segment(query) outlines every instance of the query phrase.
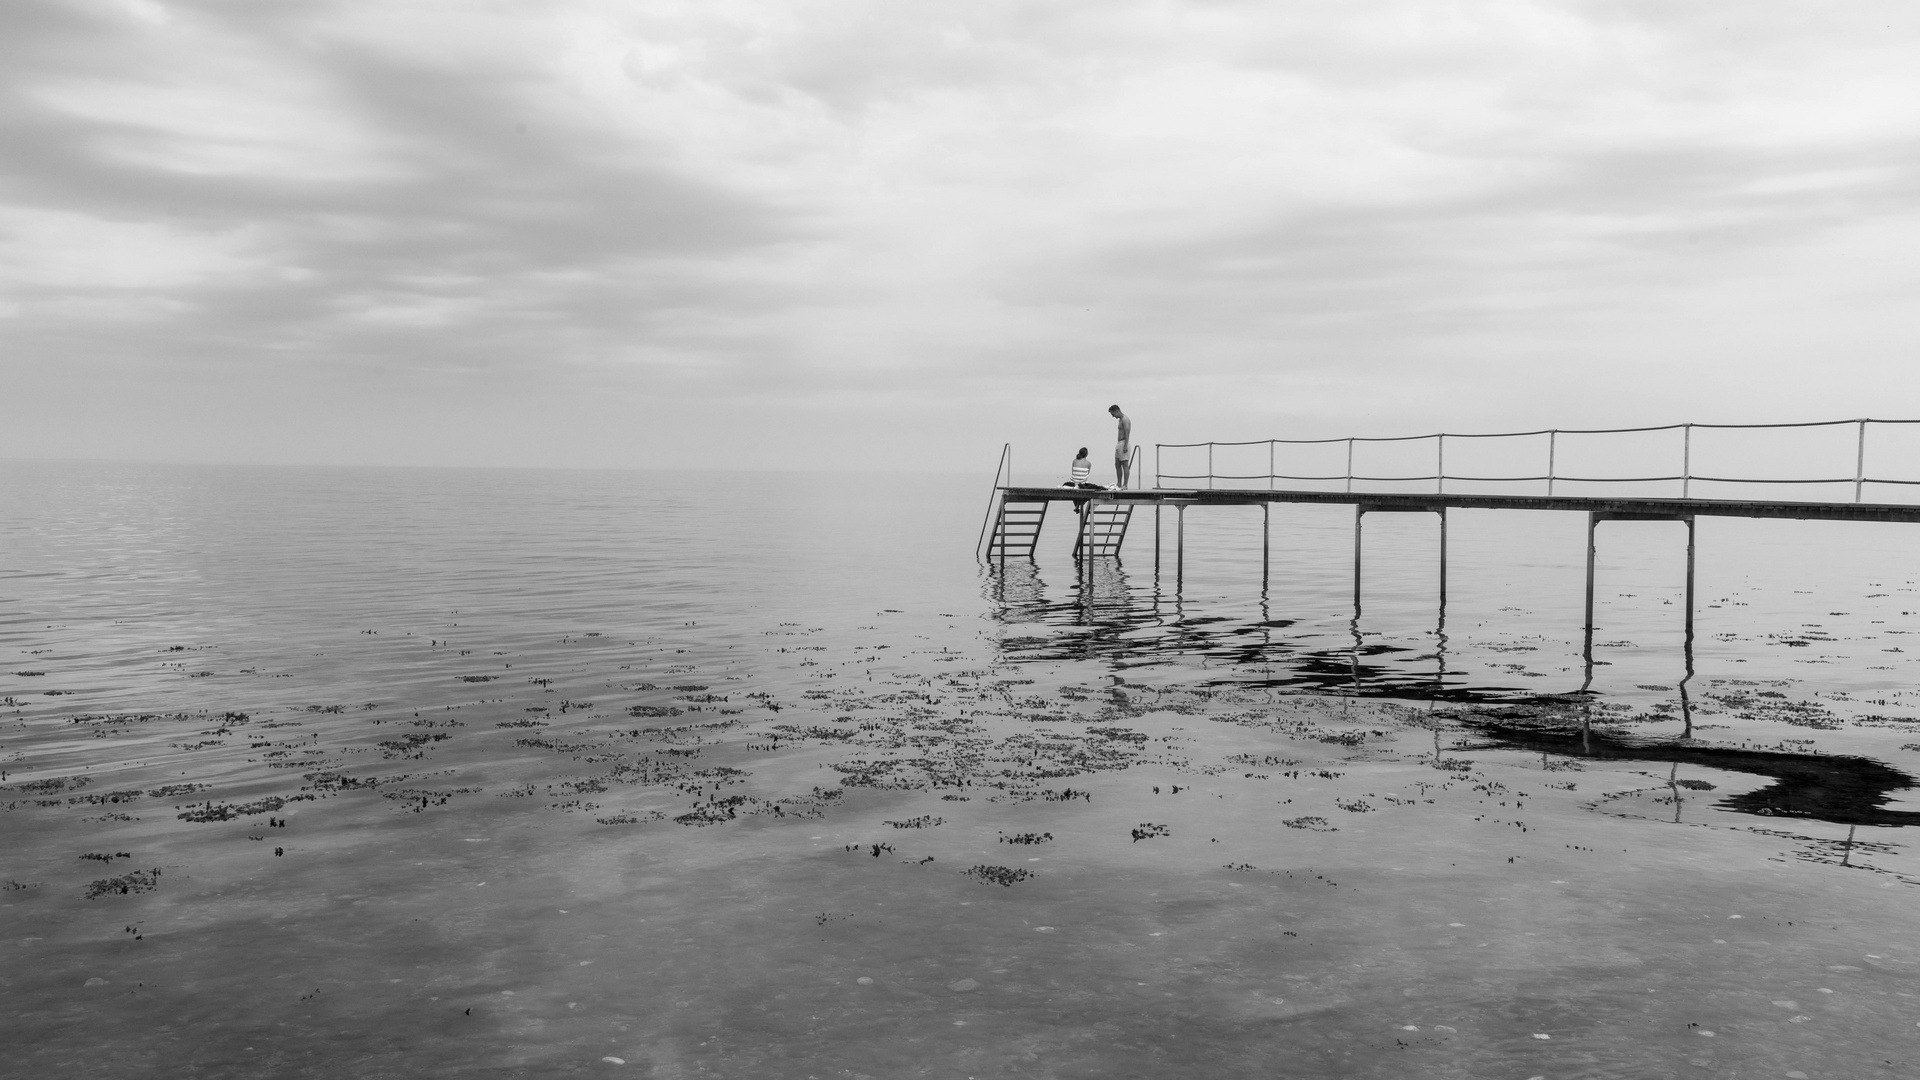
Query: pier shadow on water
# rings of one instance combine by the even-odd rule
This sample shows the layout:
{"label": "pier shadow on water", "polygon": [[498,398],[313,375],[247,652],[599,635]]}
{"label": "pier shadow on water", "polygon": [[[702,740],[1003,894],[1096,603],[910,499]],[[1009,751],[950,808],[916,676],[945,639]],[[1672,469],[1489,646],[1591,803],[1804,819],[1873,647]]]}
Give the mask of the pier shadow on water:
{"label": "pier shadow on water", "polygon": [[1913,777],[1882,762],[1859,756],[1785,752],[1716,745],[1687,738],[1647,738],[1594,729],[1591,724],[1541,707],[1496,707],[1491,715],[1443,714],[1477,739],[1462,750],[1518,749],[1578,760],[1672,763],[1768,777],[1774,782],[1765,788],[1722,798],[1715,805],[1721,809],[1742,813],[1818,820],[1837,824],[1892,827],[1920,824],[1920,813],[1888,809],[1891,793],[1914,787]]}
{"label": "pier shadow on water", "polygon": [[1328,647],[1326,633],[1302,617],[1278,617],[1263,581],[1255,609],[1191,600],[1164,588],[1160,573],[1132,574],[1116,559],[1075,560],[1073,581],[1051,591],[1038,565],[1024,560],[989,567],[984,588],[995,619],[1010,630],[998,643],[1002,657],[1011,662],[1103,661],[1116,670],[1171,665],[1209,669],[1206,685],[1426,702],[1434,717],[1471,737],[1461,750],[1522,750],[1569,760],[1669,763],[1770,778],[1770,786],[1717,799],[1715,808],[1736,813],[1812,820],[1847,826],[1900,827],[1920,824],[1920,812],[1892,809],[1893,793],[1915,788],[1915,777],[1884,762],[1862,755],[1754,748],[1696,739],[1692,683],[1696,676],[1691,623],[1680,648],[1683,671],[1670,719],[1682,725],[1671,737],[1637,734],[1593,716],[1602,695],[1592,689],[1596,663],[1591,628],[1583,636],[1579,685],[1556,693],[1472,681],[1449,668],[1445,596],[1440,596],[1429,650],[1366,640],[1360,601],[1355,598],[1343,646]]}

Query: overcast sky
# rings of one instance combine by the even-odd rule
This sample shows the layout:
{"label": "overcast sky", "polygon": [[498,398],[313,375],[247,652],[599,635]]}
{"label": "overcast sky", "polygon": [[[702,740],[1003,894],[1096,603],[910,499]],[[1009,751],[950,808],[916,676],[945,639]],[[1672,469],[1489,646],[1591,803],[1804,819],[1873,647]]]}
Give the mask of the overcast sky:
{"label": "overcast sky", "polygon": [[341,463],[896,469],[990,473],[1002,441],[1034,467],[1111,440],[1110,402],[1135,415],[1140,442],[1708,420],[1920,417],[1920,17],[1910,3],[1289,0],[1285,3],[543,0],[262,3],[258,0],[5,0],[0,64],[0,456]]}

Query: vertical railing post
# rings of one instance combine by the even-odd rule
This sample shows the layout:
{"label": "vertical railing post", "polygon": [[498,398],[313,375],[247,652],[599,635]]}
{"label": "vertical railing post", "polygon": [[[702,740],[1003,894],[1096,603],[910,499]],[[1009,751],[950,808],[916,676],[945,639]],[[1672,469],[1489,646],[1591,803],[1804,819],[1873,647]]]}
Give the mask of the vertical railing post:
{"label": "vertical railing post", "polygon": [[1155,449],[1155,467],[1156,471],[1155,484],[1156,489],[1163,487],[1161,467],[1161,444],[1156,444]]}
{"label": "vertical railing post", "polygon": [[1275,474],[1276,472],[1275,458],[1276,440],[1269,440],[1269,491],[1274,490],[1277,478]]}
{"label": "vertical railing post", "polygon": [[1350,436],[1347,440],[1346,486],[1345,490],[1350,493],[1353,489],[1353,472],[1354,438]]}
{"label": "vertical railing post", "polygon": [[1688,423],[1683,426],[1683,486],[1682,495],[1683,499],[1690,497],[1690,448],[1692,424]]}
{"label": "vertical railing post", "polygon": [[1549,430],[1549,458],[1547,476],[1547,493],[1549,497],[1553,496],[1555,480],[1557,445],[1557,429]]}
{"label": "vertical railing post", "polygon": [[1207,445],[1208,453],[1208,487],[1210,491],[1214,486],[1214,444],[1210,441]]}
{"label": "vertical railing post", "polygon": [[1444,447],[1445,433],[1436,435],[1437,446],[1436,487],[1436,493],[1444,493],[1444,481],[1445,477],[1444,466]]}
{"label": "vertical railing post", "polygon": [[1855,493],[1854,502],[1859,504],[1862,500],[1862,491],[1864,480],[1864,443],[1867,423],[1867,419],[1860,419],[1858,423],[1858,436],[1856,462]]}

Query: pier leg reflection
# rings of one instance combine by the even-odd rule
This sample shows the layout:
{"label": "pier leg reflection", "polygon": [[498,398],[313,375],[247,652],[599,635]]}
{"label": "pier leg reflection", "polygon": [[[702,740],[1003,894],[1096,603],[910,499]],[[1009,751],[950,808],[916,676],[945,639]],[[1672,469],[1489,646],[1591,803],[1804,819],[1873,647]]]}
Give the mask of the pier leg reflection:
{"label": "pier leg reflection", "polygon": [[[1400,507],[1384,507],[1360,503],[1355,507],[1352,614],[1349,623],[1348,671],[1352,692],[1357,695],[1362,691],[1362,655],[1364,651],[1364,635],[1360,628],[1363,611],[1364,567],[1364,517],[1369,512],[1388,512],[1405,511]],[[1432,656],[1438,664],[1430,685],[1430,703],[1445,691],[1447,638],[1445,630],[1445,620],[1448,597],[1448,518],[1445,506],[1431,509],[1421,508],[1415,512],[1433,512],[1439,516],[1438,547],[1437,616],[1434,633],[1436,648]]]}
{"label": "pier leg reflection", "polygon": [[1579,693],[1584,699],[1591,694],[1594,667],[1593,652],[1597,548],[1597,524],[1604,520],[1653,521],[1680,521],[1687,528],[1683,608],[1683,675],[1678,685],[1679,701],[1684,728],[1681,738],[1691,738],[1693,729],[1690,684],[1695,674],[1696,554],[1696,518],[1689,514],[1658,514],[1605,512],[1596,511],[1588,513],[1588,528],[1582,652],[1584,676]]}
{"label": "pier leg reflection", "polygon": [[[1193,664],[1226,673],[1225,680],[1284,690],[1320,691],[1348,696],[1390,696],[1436,703],[1531,702],[1541,697],[1517,686],[1477,682],[1479,651],[1472,626],[1466,632],[1469,663],[1455,671],[1451,627],[1451,514],[1423,508],[1438,517],[1433,621],[1421,631],[1399,619],[1382,634],[1366,630],[1366,517],[1399,509],[1368,504],[1355,508],[1350,608],[1342,635],[1338,609],[1313,611],[1311,585],[1290,600],[1309,610],[1293,612],[1273,596],[1271,510],[1262,509],[1262,567],[1256,596],[1204,598],[1188,611],[1184,595],[1184,511],[1189,504],[1168,500],[1176,515],[1170,539],[1156,506],[1155,571],[1130,582],[1107,555],[1075,558],[1075,587],[1064,591],[1066,566],[1056,566],[1053,595],[1043,595],[1032,562],[989,564],[1000,572],[985,592],[995,604],[1000,622],[1058,626],[1065,634],[1059,641],[1046,631],[1009,635],[1003,651],[1013,659],[1047,659],[1095,652],[1121,665]],[[1597,523],[1607,520],[1657,520],[1651,516],[1597,513],[1589,516],[1582,619],[1577,647],[1581,664],[1577,689],[1564,683],[1550,694],[1570,726],[1578,718],[1604,725],[1604,709],[1595,704],[1598,661]],[[1692,738],[1697,584],[1691,572],[1687,578],[1686,625],[1678,716],[1685,726],[1681,738]],[[1389,557],[1388,568],[1397,578],[1388,593],[1376,596],[1375,623],[1399,603],[1381,601],[1404,596],[1407,582],[1398,581],[1405,559]],[[1689,522],[1689,569],[1698,565],[1694,526]],[[1174,540],[1173,566],[1164,565],[1164,540]]]}

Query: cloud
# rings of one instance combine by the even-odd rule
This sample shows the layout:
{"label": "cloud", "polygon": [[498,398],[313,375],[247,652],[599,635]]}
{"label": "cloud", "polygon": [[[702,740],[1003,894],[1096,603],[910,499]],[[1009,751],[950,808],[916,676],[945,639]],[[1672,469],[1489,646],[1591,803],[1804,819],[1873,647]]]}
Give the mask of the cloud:
{"label": "cloud", "polygon": [[[1903,300],[1915,278],[1915,32],[1898,5],[1558,3],[930,3],[412,3],[131,2],[18,4],[0,48],[0,348],[48,407],[0,443],[0,454],[39,453],[53,431],[87,430],[106,454],[554,464],[691,460],[743,465],[789,460],[906,463],[999,439],[1089,441],[1054,429],[1085,397],[1153,400],[1151,431],[1171,437],[1467,423],[1663,420],[1720,408],[1788,415],[1917,386],[1892,363],[1918,343]],[[1816,396],[1796,384],[1804,350],[1822,340],[1841,350]],[[1657,399],[1633,389],[1651,368],[1667,381]]]}

